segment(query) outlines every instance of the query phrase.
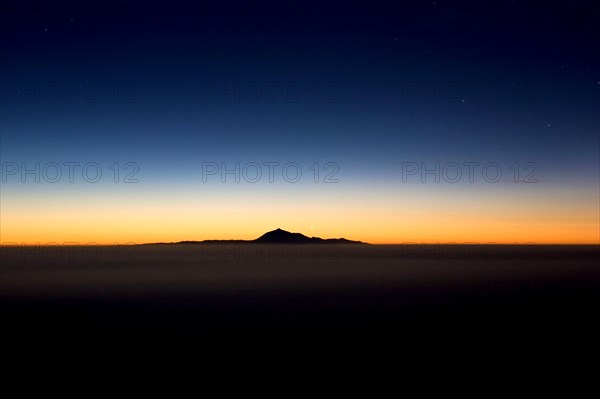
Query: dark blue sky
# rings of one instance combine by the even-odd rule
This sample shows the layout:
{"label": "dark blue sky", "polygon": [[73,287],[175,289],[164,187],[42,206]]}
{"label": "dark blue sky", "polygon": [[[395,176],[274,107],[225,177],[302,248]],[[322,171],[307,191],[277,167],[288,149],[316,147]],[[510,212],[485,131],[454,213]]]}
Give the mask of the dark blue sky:
{"label": "dark blue sky", "polygon": [[399,181],[402,162],[498,162],[507,168],[515,162],[534,162],[540,166],[539,177],[557,184],[597,185],[600,118],[600,6],[591,2],[540,3],[517,1],[408,1],[401,5],[385,1],[327,3],[291,1],[275,2],[223,2],[203,6],[180,1],[156,3],[123,1],[38,3],[5,0],[0,7],[1,61],[0,155],[3,161],[42,162],[74,160],[102,162],[136,162],[146,183],[198,181],[201,162],[336,162],[346,183]]}

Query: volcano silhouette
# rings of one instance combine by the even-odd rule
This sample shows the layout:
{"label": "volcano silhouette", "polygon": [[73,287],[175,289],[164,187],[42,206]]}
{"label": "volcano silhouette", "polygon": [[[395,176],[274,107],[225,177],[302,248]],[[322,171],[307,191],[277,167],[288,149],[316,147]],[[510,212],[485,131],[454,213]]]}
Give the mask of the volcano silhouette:
{"label": "volcano silhouette", "polygon": [[311,243],[312,239],[300,233],[294,233],[290,232],[277,228],[276,230],[270,231],[253,241],[259,243]]}
{"label": "volcano silhouette", "polygon": [[297,244],[320,243],[362,243],[359,241],[353,241],[342,238],[336,239],[324,239],[317,237],[308,237],[300,233],[293,233],[277,228],[276,230],[270,231],[253,241],[256,243],[263,243],[276,244],[280,243],[287,244]]}
{"label": "volcano silhouette", "polygon": [[324,239],[317,237],[309,237],[299,233],[294,233],[277,228],[277,229],[266,233],[254,240],[215,240],[193,241],[181,241],[176,244],[195,244],[228,243],[249,243],[272,244],[366,244],[360,241],[354,241],[343,238],[337,238]]}

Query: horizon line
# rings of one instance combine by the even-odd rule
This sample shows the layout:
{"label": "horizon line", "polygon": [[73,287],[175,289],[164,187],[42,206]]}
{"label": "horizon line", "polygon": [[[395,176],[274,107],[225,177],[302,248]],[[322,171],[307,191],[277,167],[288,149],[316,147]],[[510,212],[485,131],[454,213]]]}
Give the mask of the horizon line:
{"label": "horizon line", "polygon": [[[60,247],[93,246],[100,247],[123,246],[162,245],[198,245],[202,244],[206,245],[215,244],[245,244],[268,245],[274,245],[278,246],[285,245],[339,245],[339,243],[263,243],[253,240],[231,239],[216,240],[212,239],[198,241],[194,240],[187,240],[167,242],[125,242],[121,243],[117,242],[109,243],[103,242],[101,243],[92,241],[84,243],[74,242],[66,242],[62,243],[52,242],[40,243],[42,242],[0,242],[0,247],[10,248],[13,247]],[[600,245],[600,242],[576,242],[572,243],[566,242],[471,242],[467,241],[463,242],[415,242],[407,241],[405,242],[389,242],[379,243],[359,242],[347,243],[343,245],[378,245],[382,246],[401,245],[500,245],[507,246],[512,245],[531,246],[536,245],[540,246],[561,245],[576,245],[583,246]]]}

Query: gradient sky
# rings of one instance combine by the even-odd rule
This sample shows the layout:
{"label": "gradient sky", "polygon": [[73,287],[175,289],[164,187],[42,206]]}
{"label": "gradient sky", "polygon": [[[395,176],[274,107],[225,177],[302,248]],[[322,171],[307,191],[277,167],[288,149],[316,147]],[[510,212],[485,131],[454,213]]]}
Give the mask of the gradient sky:
{"label": "gradient sky", "polygon": [[[427,242],[570,243],[598,243],[600,239],[599,157],[600,141],[600,6],[589,3],[556,5],[517,1],[466,2],[432,1],[340,3],[325,5],[315,2],[221,2],[217,5],[191,5],[186,2],[68,2],[40,4],[24,1],[3,1],[0,10],[1,55],[0,60],[0,156],[2,163],[0,238],[1,243],[123,243],[236,238],[251,239],[277,227],[321,237],[343,237],[377,243]],[[240,182],[232,175],[203,175],[203,165],[233,168],[240,164]],[[422,166],[432,169],[439,164],[440,182],[431,174],[420,176]],[[77,162],[71,183],[65,163]],[[261,166],[262,178],[253,183],[256,163]],[[469,181],[467,163],[475,162],[473,180]],[[271,183],[267,162],[277,162]],[[297,166],[303,171],[300,180],[293,183]],[[35,170],[37,163],[39,173],[22,174],[24,167]],[[453,183],[457,163],[463,175]],[[95,166],[103,170],[99,181],[95,181]],[[287,175],[281,174],[285,164],[293,164]],[[63,175],[55,180],[57,163]],[[493,182],[498,166],[503,175]],[[85,176],[82,167],[92,163]]]}

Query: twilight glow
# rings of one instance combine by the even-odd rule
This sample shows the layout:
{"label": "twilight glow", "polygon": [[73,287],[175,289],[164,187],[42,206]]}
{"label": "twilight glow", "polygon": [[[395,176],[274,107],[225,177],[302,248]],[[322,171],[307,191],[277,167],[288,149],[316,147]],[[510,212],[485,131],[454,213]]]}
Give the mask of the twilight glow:
{"label": "twilight glow", "polygon": [[[286,4],[263,14],[246,6],[225,10],[218,6],[166,6],[111,4],[99,9],[44,7],[34,17],[16,6],[0,28],[7,39],[2,52],[13,54],[0,64],[1,83],[0,156],[2,162],[0,243],[4,245],[42,243],[136,243],[215,239],[251,239],[277,227],[318,237],[342,237],[374,243],[599,243],[599,118],[600,65],[593,19],[575,24],[568,13],[542,13],[536,26],[530,25],[527,9],[499,7],[493,13],[475,8],[463,14],[443,4],[399,6],[387,9],[325,6],[315,15],[300,5]],[[109,14],[120,17],[108,26]]]}

